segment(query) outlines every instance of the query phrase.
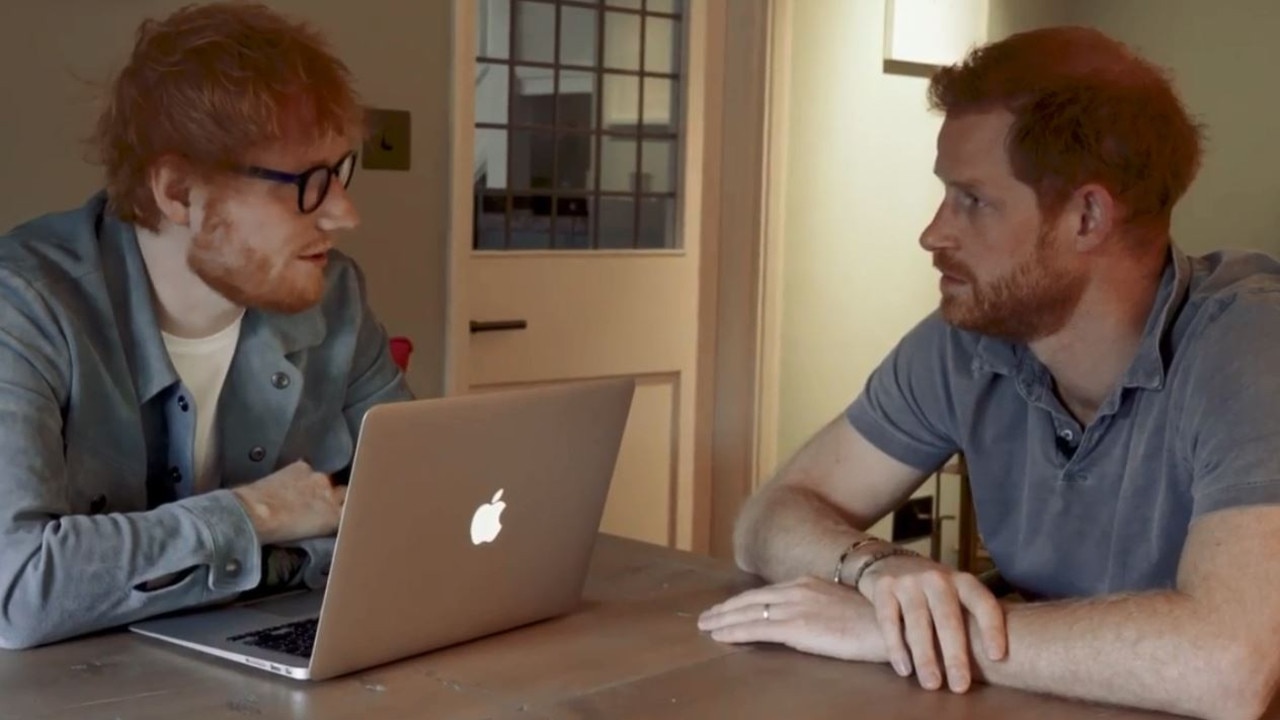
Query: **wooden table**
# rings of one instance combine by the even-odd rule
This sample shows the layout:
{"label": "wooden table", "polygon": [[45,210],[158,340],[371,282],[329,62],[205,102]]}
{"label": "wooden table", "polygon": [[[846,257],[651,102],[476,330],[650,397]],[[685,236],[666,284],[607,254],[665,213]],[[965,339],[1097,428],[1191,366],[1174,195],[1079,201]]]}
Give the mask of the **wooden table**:
{"label": "wooden table", "polygon": [[582,609],[575,614],[327,682],[310,684],[270,675],[126,633],[113,633],[25,652],[0,652],[0,720],[26,718],[191,720],[197,718],[342,718],[376,720],[385,718],[516,719],[787,718],[947,719],[1032,718],[1043,720],[1086,718],[1138,719],[1164,716],[1094,707],[997,688],[980,687],[963,696],[921,690],[886,667],[822,659],[775,647],[722,646],[697,632],[696,617],[705,608],[757,582],[723,562],[603,535],[596,551]]}

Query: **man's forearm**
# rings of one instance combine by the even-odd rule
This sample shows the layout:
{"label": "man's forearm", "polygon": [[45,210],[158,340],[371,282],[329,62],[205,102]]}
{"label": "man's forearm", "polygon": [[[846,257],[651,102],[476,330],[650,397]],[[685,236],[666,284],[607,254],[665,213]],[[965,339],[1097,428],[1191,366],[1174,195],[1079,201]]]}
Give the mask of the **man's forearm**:
{"label": "man's forearm", "polygon": [[[1192,598],[1177,591],[1079,601],[1007,606],[1008,654],[1004,661],[992,662],[981,652],[974,653],[981,679],[989,683],[1090,701],[1172,712],[1200,717],[1232,719],[1256,717],[1266,705],[1265,693],[1238,638],[1222,631],[1222,617],[1206,611]],[[971,647],[981,648],[981,638],[971,617],[970,626]]]}
{"label": "man's forearm", "polygon": [[752,498],[738,526],[735,541],[738,563],[745,570],[759,575],[771,582],[780,582],[803,576],[831,579],[841,553],[854,542],[867,536],[814,493],[797,487],[773,487],[762,491]]}
{"label": "man's forearm", "polygon": [[[256,585],[260,572],[260,548],[237,504],[225,490],[172,503],[148,512],[91,516],[63,516],[55,523],[5,525],[7,535],[0,556],[0,647],[11,649],[30,647],[133,621],[140,618],[231,597]],[[162,586],[163,592],[148,592]]]}

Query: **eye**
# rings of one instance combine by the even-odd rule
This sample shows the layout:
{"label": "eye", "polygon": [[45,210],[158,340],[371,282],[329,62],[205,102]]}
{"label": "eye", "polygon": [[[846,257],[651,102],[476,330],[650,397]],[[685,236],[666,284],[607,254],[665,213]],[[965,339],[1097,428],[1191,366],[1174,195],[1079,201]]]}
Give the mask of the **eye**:
{"label": "eye", "polygon": [[953,198],[954,206],[958,212],[962,212],[968,214],[974,214],[987,208],[989,204],[987,200],[971,191],[956,186],[953,190]]}

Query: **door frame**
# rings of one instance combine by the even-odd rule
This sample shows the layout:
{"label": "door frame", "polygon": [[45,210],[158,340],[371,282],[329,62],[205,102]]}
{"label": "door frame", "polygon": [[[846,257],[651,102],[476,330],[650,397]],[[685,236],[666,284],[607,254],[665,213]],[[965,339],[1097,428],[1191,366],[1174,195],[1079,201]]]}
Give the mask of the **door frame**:
{"label": "door frame", "polygon": [[451,150],[448,156],[449,182],[448,229],[446,245],[447,271],[445,282],[446,305],[444,337],[445,354],[442,386],[446,396],[462,394],[469,387],[468,368],[468,351],[470,339],[470,326],[466,305],[458,300],[458,282],[463,275],[467,258],[456,251],[458,237],[469,232],[474,220],[474,163],[462,160],[474,157],[475,132],[471,122],[463,120],[474,117],[474,110],[464,114],[463,108],[475,108],[475,73],[477,49],[475,39],[476,9],[474,0],[451,0],[451,77],[449,93]]}
{"label": "door frame", "polygon": [[[740,506],[776,466],[781,312],[782,246],[790,53],[791,0],[685,0],[705,4],[704,48],[689,61],[702,63],[705,80],[701,118],[690,124],[688,142],[702,142],[699,213],[701,265],[699,271],[698,345],[693,452],[694,476],[692,551],[723,557],[732,556],[732,530]],[[455,251],[458,234],[468,234],[473,220],[472,163],[459,161],[474,156],[474,133],[464,109],[474,106],[475,0],[452,0],[451,134],[449,228],[447,255],[444,392],[454,396],[468,388],[467,361],[470,338],[468,309],[454,298],[466,259]]]}
{"label": "door frame", "polygon": [[703,300],[700,342],[708,368],[699,407],[701,462],[694,462],[707,470],[708,553],[718,557],[733,557],[733,526],[742,504],[772,472],[776,466],[781,318],[782,235],[787,166],[785,137],[789,105],[791,0],[730,0],[722,19],[722,75],[717,106],[723,115],[707,120],[720,129],[718,147],[717,176],[705,193],[707,212],[703,246],[710,249],[702,285]]}

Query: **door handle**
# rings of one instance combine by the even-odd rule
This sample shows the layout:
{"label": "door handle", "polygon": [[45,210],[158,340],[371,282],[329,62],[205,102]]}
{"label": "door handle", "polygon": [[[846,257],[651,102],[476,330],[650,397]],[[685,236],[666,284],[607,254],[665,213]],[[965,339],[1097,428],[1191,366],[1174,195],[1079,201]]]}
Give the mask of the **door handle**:
{"label": "door handle", "polygon": [[474,320],[470,321],[470,331],[472,334],[484,332],[515,330],[527,329],[527,321],[523,319],[515,319],[513,320],[483,321],[478,321]]}

